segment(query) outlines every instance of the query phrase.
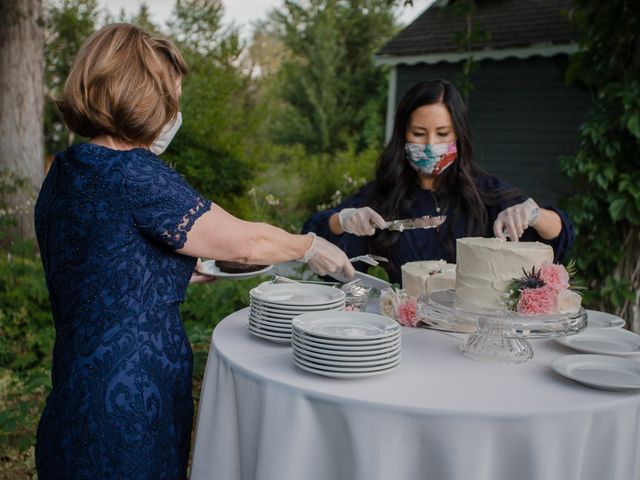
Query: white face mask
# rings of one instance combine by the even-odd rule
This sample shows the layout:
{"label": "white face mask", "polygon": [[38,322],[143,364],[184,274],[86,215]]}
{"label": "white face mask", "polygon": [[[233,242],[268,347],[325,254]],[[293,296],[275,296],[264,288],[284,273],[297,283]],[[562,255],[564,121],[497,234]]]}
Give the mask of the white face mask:
{"label": "white face mask", "polygon": [[174,122],[170,122],[165,125],[159,135],[149,148],[153,153],[157,155],[161,155],[168,147],[175,135],[179,129],[182,123],[182,117],[181,112],[178,112]]}

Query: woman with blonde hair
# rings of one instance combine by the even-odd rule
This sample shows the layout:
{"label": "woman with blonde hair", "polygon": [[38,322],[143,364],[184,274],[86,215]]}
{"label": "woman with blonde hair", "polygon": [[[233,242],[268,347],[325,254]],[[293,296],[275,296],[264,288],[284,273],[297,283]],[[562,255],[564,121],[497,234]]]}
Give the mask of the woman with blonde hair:
{"label": "woman with blonde hair", "polygon": [[58,153],[43,184],[35,209],[35,222],[56,330],[52,371],[52,387],[37,432],[36,462],[39,478],[173,479],[186,478],[193,414],[191,390],[192,352],[178,313],[188,283],[202,279],[194,273],[197,256],[264,265],[297,259],[308,263],[317,273],[350,279],[355,271],[342,251],[316,235],[294,235],[267,224],[241,221],[193,190],[182,177],[158,158],[180,126],[179,98],[182,78],[188,71],[182,56],[173,44],[126,23],[106,26],[87,39],[77,56],[58,104],[69,129],[91,140]]}

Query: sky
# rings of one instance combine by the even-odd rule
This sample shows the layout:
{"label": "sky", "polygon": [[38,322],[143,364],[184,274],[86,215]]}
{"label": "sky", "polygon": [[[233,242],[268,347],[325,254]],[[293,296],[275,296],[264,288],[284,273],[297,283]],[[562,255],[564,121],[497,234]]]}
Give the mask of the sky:
{"label": "sky", "polygon": [[[222,0],[225,7],[225,23],[233,23],[240,28],[243,36],[250,34],[252,22],[266,16],[269,10],[282,4],[282,0]],[[117,15],[122,7],[128,13],[136,13],[141,3],[146,3],[149,8],[153,22],[162,24],[170,16],[175,0],[99,0],[100,7]],[[401,15],[400,19],[404,24],[408,24],[427,8],[435,0],[414,0],[412,7],[401,7]]]}

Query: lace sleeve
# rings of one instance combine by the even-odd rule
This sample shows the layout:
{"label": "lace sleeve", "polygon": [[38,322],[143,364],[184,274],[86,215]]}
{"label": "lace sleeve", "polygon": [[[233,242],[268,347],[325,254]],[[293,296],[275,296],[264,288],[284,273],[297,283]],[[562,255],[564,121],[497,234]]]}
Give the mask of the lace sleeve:
{"label": "lace sleeve", "polygon": [[183,178],[180,174],[168,166],[153,154],[144,152],[131,159],[124,167],[124,185],[128,203],[129,203],[136,227],[145,235],[175,250],[182,248],[187,239],[187,235],[194,223],[200,216],[211,208],[211,202],[197,193]]}

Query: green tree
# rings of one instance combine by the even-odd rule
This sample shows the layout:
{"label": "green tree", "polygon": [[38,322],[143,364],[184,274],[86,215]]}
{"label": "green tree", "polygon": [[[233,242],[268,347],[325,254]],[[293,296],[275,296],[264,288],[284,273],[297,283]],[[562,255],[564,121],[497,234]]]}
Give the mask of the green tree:
{"label": "green tree", "polygon": [[386,73],[384,69],[373,64],[372,54],[396,31],[392,4],[386,0],[318,0],[296,1],[287,0],[282,8],[271,13],[271,25],[291,54],[283,63],[278,81],[280,86],[279,93],[284,103],[273,129],[276,141],[287,144],[301,143],[311,152],[334,152],[354,142],[359,150],[374,142],[381,142],[386,96]]}
{"label": "green tree", "polygon": [[24,187],[2,199],[5,207],[18,212],[16,226],[21,236],[34,237],[33,222],[30,214],[34,196],[43,178],[44,162],[42,122],[43,108],[43,43],[44,39],[43,18],[43,0],[3,0],[0,4],[0,103],[1,107],[0,116],[0,179],[10,175],[25,181]]}
{"label": "green tree", "polygon": [[223,6],[220,0],[178,0],[175,5],[173,19],[168,23],[170,36],[176,41],[191,71],[184,80],[181,106],[183,117],[183,125],[164,158],[183,172],[194,187],[216,202],[238,213],[242,213],[242,197],[252,177],[252,164],[257,146],[252,144],[250,134],[257,119],[252,115],[251,84],[250,76],[238,67],[243,50],[237,30],[222,27]]}
{"label": "green tree", "polygon": [[479,67],[479,63],[474,60],[473,51],[478,43],[485,42],[491,38],[490,32],[478,27],[474,15],[477,9],[475,0],[460,0],[453,3],[446,8],[442,9],[443,13],[453,18],[460,17],[464,18],[464,24],[462,29],[453,33],[453,37],[459,52],[466,54],[466,58],[462,66],[462,70],[456,75],[455,80],[456,85],[468,102],[470,92],[474,89],[471,79],[472,74],[476,72]]}
{"label": "green tree", "polygon": [[97,0],[59,0],[48,4],[46,13],[45,42],[44,52],[46,97],[45,106],[45,149],[47,153],[51,154],[64,149],[74,142],[73,132],[68,131],[62,121],[52,98],[61,94],[66,79],[68,75],[75,57],[85,39],[96,30],[99,14]]}
{"label": "green tree", "polygon": [[640,12],[634,0],[576,0],[570,16],[580,33],[580,52],[574,55],[567,74],[569,80],[582,82],[593,91],[594,106],[580,129],[581,146],[576,155],[563,159],[562,168],[576,186],[577,194],[569,199],[568,206],[578,234],[574,252],[578,268],[587,280],[589,303],[602,309],[614,311],[627,319],[634,330],[640,330],[640,48]]}
{"label": "green tree", "polygon": [[150,11],[148,5],[144,2],[142,2],[137,13],[133,16],[128,21],[141,27],[150,33],[156,34],[160,33],[158,27],[151,19]]}

